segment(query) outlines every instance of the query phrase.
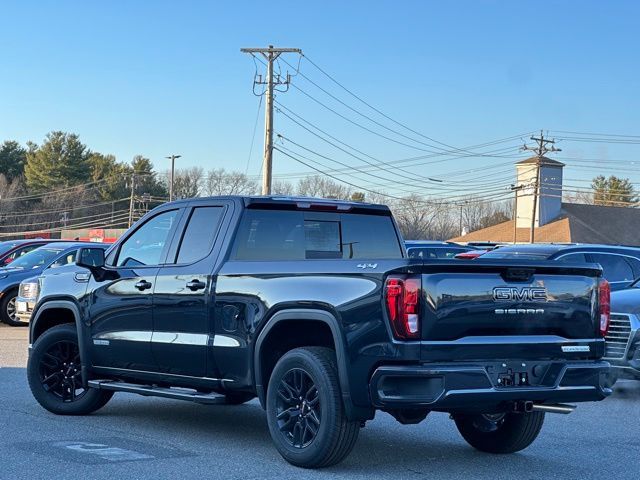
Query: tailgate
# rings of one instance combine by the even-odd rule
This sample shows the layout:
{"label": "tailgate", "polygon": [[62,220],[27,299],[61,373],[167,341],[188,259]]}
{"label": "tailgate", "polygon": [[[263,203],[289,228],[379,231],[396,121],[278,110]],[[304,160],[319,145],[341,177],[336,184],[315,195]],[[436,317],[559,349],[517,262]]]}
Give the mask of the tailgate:
{"label": "tailgate", "polygon": [[507,261],[475,261],[471,262],[428,263],[422,266],[423,307],[421,311],[421,336],[424,346],[425,357],[431,360],[453,355],[464,358],[555,357],[569,356],[574,359],[577,353],[594,355],[598,349],[596,343],[603,343],[598,333],[597,314],[599,266],[564,265],[554,262],[520,262],[516,265]]}

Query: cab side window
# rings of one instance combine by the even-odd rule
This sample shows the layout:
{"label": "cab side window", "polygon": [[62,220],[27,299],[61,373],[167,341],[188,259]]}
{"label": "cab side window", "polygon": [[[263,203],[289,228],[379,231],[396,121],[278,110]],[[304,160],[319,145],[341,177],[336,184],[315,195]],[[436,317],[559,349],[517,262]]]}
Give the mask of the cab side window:
{"label": "cab side window", "polygon": [[588,263],[588,261],[585,254],[583,253],[573,253],[565,255],[563,255],[556,260],[562,263]]}
{"label": "cab side window", "polygon": [[631,266],[633,270],[633,274],[636,279],[640,277],[640,260],[634,257],[625,257],[627,261]]}
{"label": "cab side window", "polygon": [[164,260],[162,256],[164,252],[174,225],[178,217],[178,210],[171,210],[160,214],[150,219],[135,231],[120,247],[117,259],[115,263],[116,266],[129,266],[133,267],[138,266],[158,265]]}
{"label": "cab side window", "polygon": [[590,255],[594,262],[600,264],[603,269],[603,276],[610,282],[629,282],[634,280],[634,275],[630,264],[624,256],[613,254],[601,254],[595,253]]}
{"label": "cab side window", "polygon": [[192,212],[182,238],[177,256],[176,263],[181,264],[194,262],[207,256],[212,249],[223,213],[223,207],[195,207]]}

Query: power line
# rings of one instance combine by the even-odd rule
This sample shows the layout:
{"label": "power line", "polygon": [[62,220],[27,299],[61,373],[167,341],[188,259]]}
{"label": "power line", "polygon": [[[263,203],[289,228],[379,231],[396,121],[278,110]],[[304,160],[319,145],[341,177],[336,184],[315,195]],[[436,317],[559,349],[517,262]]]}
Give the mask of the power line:
{"label": "power line", "polygon": [[[384,193],[379,190],[373,190],[368,186],[358,185],[344,179],[328,173],[307,162],[313,162],[313,161],[297,153],[290,150],[285,147],[280,146],[276,148],[282,153],[300,163],[323,175],[360,190],[381,195],[399,200],[405,199],[403,197],[396,195],[392,195]],[[453,197],[449,197],[446,201],[442,200],[438,203],[454,203]],[[423,201],[423,203],[436,203],[432,200],[428,201]],[[405,191],[405,193],[416,193],[418,192]],[[502,193],[492,194],[493,195],[503,195]],[[303,158],[308,161],[306,162],[300,158]],[[486,196],[491,198],[491,194]],[[379,185],[374,185],[375,186],[381,186]]]}
{"label": "power line", "polygon": [[[347,165],[343,162],[339,161],[313,150],[279,134],[279,138],[282,138],[288,142],[314,155],[341,165]],[[459,186],[452,186],[448,187],[443,185],[435,184],[431,184],[427,187],[433,191],[442,192],[458,192],[463,191],[466,189]],[[382,180],[386,182],[390,179],[366,172],[359,168],[355,167],[350,167],[352,175],[355,172],[368,175]],[[405,190],[406,182],[400,184],[396,181],[389,184],[373,184],[376,186],[385,188],[391,185]],[[488,188],[480,189],[481,190],[475,189],[476,193],[483,193],[494,190],[489,182],[482,185]],[[418,188],[420,192],[425,191],[426,185],[416,184],[410,183],[409,185],[415,188]],[[292,153],[296,153],[299,157],[301,155],[288,149],[284,149]],[[474,188],[470,186],[467,190]],[[411,193],[415,193],[418,191],[414,191]]]}
{"label": "power line", "polygon": [[[423,134],[394,119],[369,103],[342,84],[309,58],[309,57],[305,55],[305,59],[333,82],[346,92],[371,109],[388,120],[405,129],[430,141],[439,144],[456,151],[467,151],[467,149],[455,147]],[[304,74],[302,74],[303,78],[308,79]]]}
{"label": "power line", "polygon": [[251,138],[250,147],[245,170],[245,176],[248,171],[251,158],[253,151],[257,129],[258,122],[261,109],[263,96],[260,94],[258,106],[254,123],[253,132]]}
{"label": "power line", "polygon": [[[360,150],[352,146],[330,134],[278,102],[276,102],[277,105],[276,110],[287,118],[306,131],[344,153],[376,169],[383,170],[394,175],[413,181],[418,178],[430,182],[441,182],[441,180],[436,179],[413,172],[408,171],[398,165],[391,165],[414,159],[403,159],[391,161],[384,161]],[[321,135],[311,130],[307,127],[285,112],[290,113],[301,121],[330,138],[341,145],[370,159],[378,163],[374,163],[364,158],[362,158],[328,140]],[[369,170],[366,166],[361,171]],[[281,110],[282,109],[286,110],[286,112]],[[438,163],[438,161],[432,163]]]}

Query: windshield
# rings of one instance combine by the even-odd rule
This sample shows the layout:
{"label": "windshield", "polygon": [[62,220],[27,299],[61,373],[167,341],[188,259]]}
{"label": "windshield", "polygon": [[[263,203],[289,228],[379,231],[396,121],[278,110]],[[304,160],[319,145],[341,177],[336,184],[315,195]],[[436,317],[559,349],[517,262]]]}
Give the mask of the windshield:
{"label": "windshield", "polygon": [[60,254],[62,250],[42,247],[32,251],[15,260],[10,264],[10,268],[32,269],[47,265],[55,259]]}
{"label": "windshield", "polygon": [[523,260],[543,260],[548,258],[548,254],[528,252],[506,251],[498,250],[500,249],[488,252],[482,255],[481,258],[506,259],[513,259],[515,258]]}

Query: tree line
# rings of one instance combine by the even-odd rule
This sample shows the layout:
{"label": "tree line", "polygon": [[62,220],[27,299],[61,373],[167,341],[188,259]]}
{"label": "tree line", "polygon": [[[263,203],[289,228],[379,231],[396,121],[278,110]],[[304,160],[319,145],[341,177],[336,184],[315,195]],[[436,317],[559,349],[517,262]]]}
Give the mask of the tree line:
{"label": "tree line", "polygon": [[[56,232],[66,228],[125,228],[148,210],[168,199],[169,174],[155,170],[149,158],[137,154],[128,162],[118,161],[114,156],[93,151],[82,142],[77,134],[52,130],[39,145],[30,141],[24,146],[10,139],[0,145],[0,239],[24,236],[25,232]],[[388,204],[391,208],[405,238],[443,240],[460,235],[461,230],[472,231],[510,220],[513,214],[512,201],[489,201],[473,195],[456,202],[414,194],[399,197],[386,194],[359,191],[323,176],[316,175],[303,178],[294,183],[284,180],[275,180],[272,186],[273,194],[332,198]],[[243,173],[219,168],[205,171],[201,166],[176,170],[174,177],[174,198],[223,195],[252,195],[260,193],[258,182]],[[573,196],[572,201],[607,205],[635,205],[638,200],[633,186],[628,179],[598,176],[593,180],[592,191]]]}

